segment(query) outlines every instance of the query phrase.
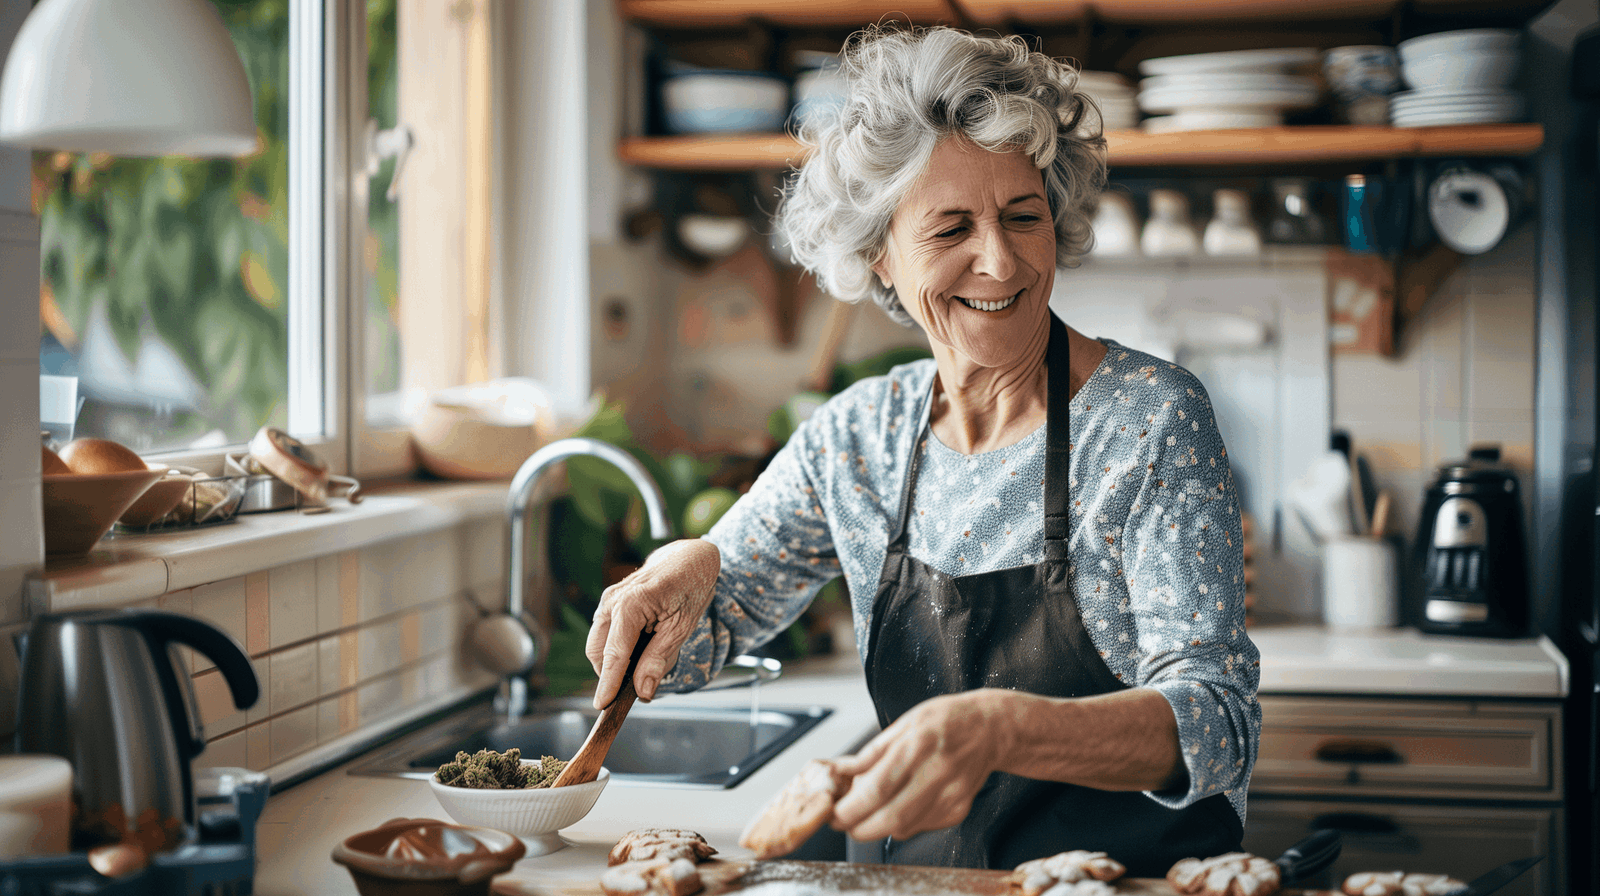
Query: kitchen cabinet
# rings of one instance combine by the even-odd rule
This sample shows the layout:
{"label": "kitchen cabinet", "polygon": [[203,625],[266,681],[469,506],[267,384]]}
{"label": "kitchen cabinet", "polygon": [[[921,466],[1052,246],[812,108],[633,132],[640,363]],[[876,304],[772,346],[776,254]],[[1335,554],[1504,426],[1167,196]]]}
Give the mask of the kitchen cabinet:
{"label": "kitchen cabinet", "polygon": [[1344,835],[1344,850],[1325,884],[1364,869],[1451,873],[1466,880],[1510,860],[1541,854],[1547,859],[1502,892],[1527,895],[1565,892],[1561,703],[1553,701],[1456,700],[1263,695],[1263,735],[1251,783],[1245,849],[1272,856],[1317,828],[1335,828]]}

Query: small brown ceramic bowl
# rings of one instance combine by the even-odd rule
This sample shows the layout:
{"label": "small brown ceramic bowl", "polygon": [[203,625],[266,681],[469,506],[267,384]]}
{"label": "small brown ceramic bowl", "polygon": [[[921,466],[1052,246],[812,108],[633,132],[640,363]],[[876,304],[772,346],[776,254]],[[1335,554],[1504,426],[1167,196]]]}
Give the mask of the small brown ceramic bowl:
{"label": "small brown ceramic bowl", "polygon": [[164,475],[166,468],[159,465],[153,469],[97,474],[58,474],[42,476],[42,503],[45,549],[49,555],[80,555],[88,553],[124,512],[158,479]]}
{"label": "small brown ceramic bowl", "polygon": [[159,521],[176,507],[193,485],[193,479],[179,471],[169,469],[162,478],[156,480],[121,516],[118,521],[123,525],[134,528],[145,528]]}
{"label": "small brown ceramic bowl", "polygon": [[361,896],[488,896],[491,878],[508,870],[524,855],[525,847],[517,837],[491,828],[457,825],[431,819],[394,819],[374,829],[349,836],[333,850],[332,859],[348,868]]}

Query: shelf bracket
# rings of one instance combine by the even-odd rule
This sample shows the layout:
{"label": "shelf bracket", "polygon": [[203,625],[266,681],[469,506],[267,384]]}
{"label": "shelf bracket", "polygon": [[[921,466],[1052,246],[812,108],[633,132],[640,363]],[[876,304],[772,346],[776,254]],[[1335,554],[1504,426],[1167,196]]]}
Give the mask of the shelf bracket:
{"label": "shelf bracket", "polygon": [[1421,250],[1408,250],[1393,262],[1393,274],[1395,295],[1394,348],[1389,354],[1393,356],[1399,353],[1403,337],[1407,330],[1420,316],[1429,301],[1446,279],[1459,267],[1465,256],[1435,241]]}
{"label": "shelf bracket", "polygon": [[1437,242],[1423,248],[1409,249],[1395,257],[1353,253],[1330,247],[1324,264],[1330,287],[1330,323],[1333,333],[1335,353],[1366,353],[1395,358],[1404,352],[1408,328],[1414,325],[1439,287],[1456,269],[1465,257]]}

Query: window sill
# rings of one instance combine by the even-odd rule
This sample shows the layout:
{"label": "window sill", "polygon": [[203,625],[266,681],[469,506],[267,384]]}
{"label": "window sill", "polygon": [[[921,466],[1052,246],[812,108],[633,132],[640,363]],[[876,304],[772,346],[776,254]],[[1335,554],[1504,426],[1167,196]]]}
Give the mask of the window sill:
{"label": "window sill", "polygon": [[308,515],[289,511],[241,516],[233,523],[211,527],[143,535],[108,535],[92,553],[82,557],[47,558],[44,569],[29,576],[26,591],[31,614],[143,601],[171,592],[337,552],[358,549],[384,541],[446,529],[465,522],[505,514],[509,482],[462,483],[398,481],[363,484],[364,501],[353,506],[335,498],[330,512]]}

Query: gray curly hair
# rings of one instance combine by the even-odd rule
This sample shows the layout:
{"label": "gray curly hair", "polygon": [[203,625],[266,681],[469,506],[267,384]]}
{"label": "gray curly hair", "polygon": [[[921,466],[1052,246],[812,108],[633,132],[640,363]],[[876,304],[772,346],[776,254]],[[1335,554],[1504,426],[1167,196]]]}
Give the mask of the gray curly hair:
{"label": "gray curly hair", "polygon": [[1093,207],[1106,181],[1105,143],[1097,114],[1085,115],[1093,101],[1075,90],[1077,69],[1030,49],[1021,37],[982,37],[947,27],[909,29],[879,26],[852,35],[841,55],[844,102],[832,113],[810,117],[796,135],[812,152],[784,194],[775,220],[779,236],[787,242],[794,261],[816,275],[820,288],[841,300],[855,302],[870,297],[901,325],[914,325],[892,287],[883,286],[870,269],[883,253],[889,224],[896,207],[922,173],[937,143],[957,134],[989,150],[1023,149],[1040,169],[1056,232],[1058,266],[1071,267],[1090,248]]}

